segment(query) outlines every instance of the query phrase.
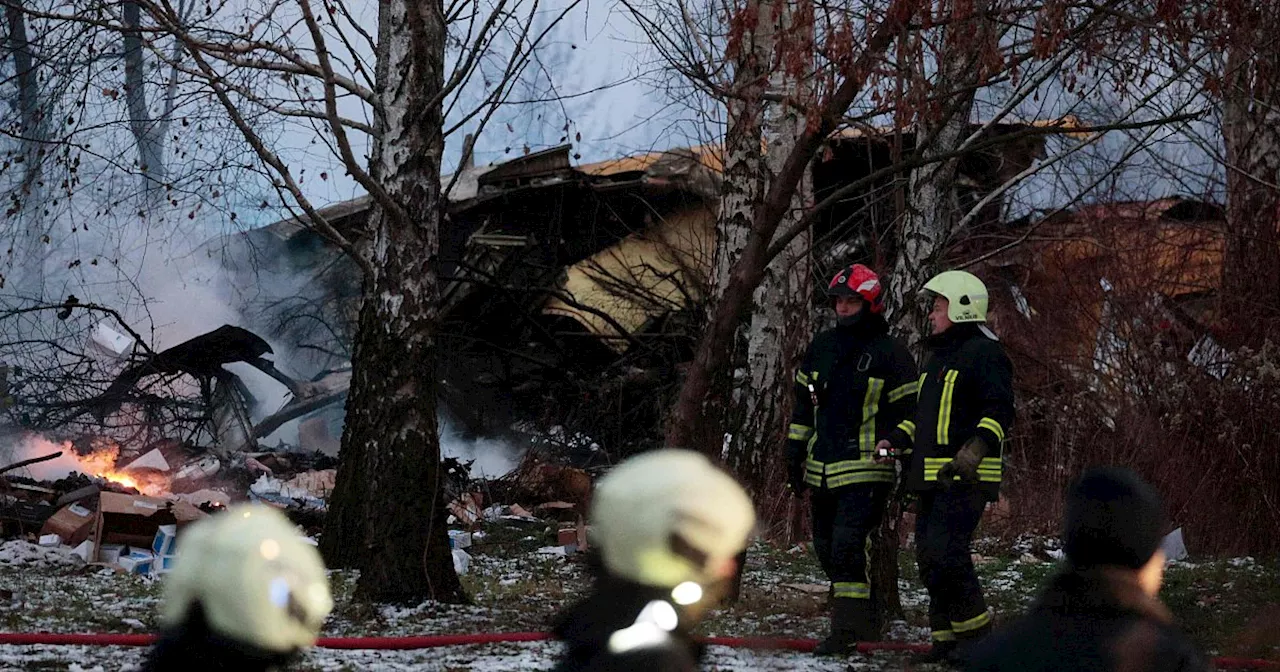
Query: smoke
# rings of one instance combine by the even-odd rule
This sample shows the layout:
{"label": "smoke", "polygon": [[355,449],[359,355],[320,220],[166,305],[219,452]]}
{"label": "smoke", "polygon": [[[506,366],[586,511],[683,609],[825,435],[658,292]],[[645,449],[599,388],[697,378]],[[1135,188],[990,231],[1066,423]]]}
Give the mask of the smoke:
{"label": "smoke", "polygon": [[35,434],[16,434],[0,437],[0,456],[4,466],[25,460],[52,454],[61,451],[61,455],[54,459],[23,467],[10,473],[26,476],[39,481],[55,481],[76,473],[96,474],[114,467],[116,453],[96,454],[83,457],[77,455],[69,442],[56,442]]}
{"label": "smoke", "polygon": [[446,413],[441,413],[438,418],[439,424],[440,447],[442,456],[455,458],[464,463],[474,460],[469,472],[472,478],[496,478],[511,472],[517,467],[525,452],[525,448],[503,439],[482,437],[471,439],[464,437]]}

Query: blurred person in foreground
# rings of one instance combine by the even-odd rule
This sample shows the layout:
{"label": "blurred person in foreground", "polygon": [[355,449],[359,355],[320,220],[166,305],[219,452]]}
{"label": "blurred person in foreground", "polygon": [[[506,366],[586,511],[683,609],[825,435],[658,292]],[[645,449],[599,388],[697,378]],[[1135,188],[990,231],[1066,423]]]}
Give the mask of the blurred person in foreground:
{"label": "blurred person in foreground", "polygon": [[143,666],[143,672],[194,672],[221,670],[260,672],[283,669],[315,643],[319,630],[333,605],[325,568],[316,548],[306,542],[284,514],[263,505],[240,505],[192,524],[183,533],[179,558],[165,583],[161,634]]}
{"label": "blurred person in foreground", "polygon": [[755,513],[748,495],[733,478],[700,454],[686,450],[662,449],[637,455],[621,463],[598,482],[591,504],[591,537],[598,550],[597,577],[589,595],[557,617],[553,633],[566,644],[566,652],[556,671],[620,671],[685,672],[697,669],[702,650],[688,633],[728,589],[736,570],[736,557],[745,547],[755,524]]}
{"label": "blurred person in foreground", "polygon": [[1067,496],[1064,530],[1066,567],[1054,577],[1027,614],[967,652],[965,669],[977,672],[1056,672],[1069,670],[1091,672],[1199,672],[1209,669],[1192,644],[1175,626],[1169,610],[1157,599],[1165,566],[1165,553],[1159,548],[1165,523],[1161,500],[1155,490],[1127,468],[1103,467],[1087,471],[1073,484]]}

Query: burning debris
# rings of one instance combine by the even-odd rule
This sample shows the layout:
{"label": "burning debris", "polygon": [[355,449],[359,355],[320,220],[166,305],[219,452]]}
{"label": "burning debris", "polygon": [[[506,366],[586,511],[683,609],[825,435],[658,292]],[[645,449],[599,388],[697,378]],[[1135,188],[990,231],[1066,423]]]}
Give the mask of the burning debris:
{"label": "burning debris", "polygon": [[[150,351],[126,325],[121,332],[100,320],[84,327],[82,351],[94,374],[84,385],[41,386],[30,362],[5,369],[3,395],[9,430],[0,425],[0,454],[16,468],[0,478],[0,525],[4,536],[23,538],[129,572],[162,573],[185,523],[239,501],[258,501],[285,510],[310,533],[320,532],[335,483],[337,460],[329,454],[284,444],[267,451],[259,443],[290,422],[299,420],[298,435],[334,450],[341,431],[339,403],[345,398],[352,378],[349,366],[323,371],[309,380],[295,379],[275,368],[267,341],[243,328],[227,325],[162,350]],[[441,437],[445,452],[446,492],[454,522],[466,528],[451,531],[461,572],[467,569],[465,546],[484,537],[484,526],[543,527],[562,555],[586,547],[585,512],[590,498],[592,475],[580,467],[605,456],[589,438],[572,439],[559,427],[545,435],[514,424],[511,432],[527,436],[515,442],[451,430],[446,416]],[[289,391],[279,406],[270,407],[251,393],[253,370],[262,372]]]}

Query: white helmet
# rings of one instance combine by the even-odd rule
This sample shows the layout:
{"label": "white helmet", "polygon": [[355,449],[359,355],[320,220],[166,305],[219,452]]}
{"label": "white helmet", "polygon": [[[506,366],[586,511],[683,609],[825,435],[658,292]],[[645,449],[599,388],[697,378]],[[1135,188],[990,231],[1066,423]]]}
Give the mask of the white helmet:
{"label": "white helmet", "polygon": [[199,604],[211,629],[222,636],[277,653],[288,653],[311,647],[333,605],[324,565],[316,548],[304,541],[292,523],[279,511],[262,505],[239,505],[188,526],[180,540],[179,556],[166,582],[162,622],[168,628],[183,622],[193,604]]}
{"label": "white helmet", "polygon": [[688,582],[703,584],[714,581],[714,570],[744,549],[755,522],[755,512],[747,494],[734,479],[697,452],[675,449],[662,449],[637,455],[621,463],[598,482],[591,506],[592,535],[600,549],[605,566],[616,575],[650,586],[675,587]]}

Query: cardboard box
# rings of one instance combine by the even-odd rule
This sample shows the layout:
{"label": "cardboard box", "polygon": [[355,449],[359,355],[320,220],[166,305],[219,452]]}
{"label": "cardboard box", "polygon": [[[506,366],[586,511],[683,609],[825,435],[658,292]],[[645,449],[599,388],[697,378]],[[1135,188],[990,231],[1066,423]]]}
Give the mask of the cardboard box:
{"label": "cardboard box", "polygon": [[564,546],[572,546],[578,551],[584,551],[588,549],[587,535],[589,527],[581,521],[571,524],[562,524],[557,531],[557,544]]}
{"label": "cardboard box", "polygon": [[142,469],[159,471],[166,473],[171,471],[171,466],[159,449],[152,449],[121,469],[123,471],[138,470]]}
{"label": "cardboard box", "polygon": [[90,537],[95,519],[95,515],[93,511],[79,503],[72,503],[59,510],[43,524],[41,531],[41,536],[56,535],[69,545],[76,546]]}
{"label": "cardboard box", "polygon": [[104,544],[100,546],[91,546],[96,550],[98,561],[107,564],[116,564],[124,552],[124,545],[120,544]]}
{"label": "cardboard box", "polygon": [[134,347],[135,343],[134,339],[111,328],[105,320],[95,325],[90,336],[90,344],[96,347],[101,352],[115,358],[125,358]]}
{"label": "cardboard box", "polygon": [[483,516],[481,508],[483,500],[481,493],[480,492],[465,493],[448,505],[448,510],[461,524],[470,526],[479,521]]}
{"label": "cardboard box", "polygon": [[[104,492],[100,496],[94,536],[95,548],[101,549],[106,544],[115,543],[140,548],[150,548],[161,525],[175,525],[175,532],[188,523],[207,516],[203,511],[184,501],[173,501],[159,498]],[[102,561],[100,554],[96,561]]]}
{"label": "cardboard box", "polygon": [[132,555],[120,557],[115,564],[116,564],[128,573],[139,574],[151,574],[154,558],[148,555]]}
{"label": "cardboard box", "polygon": [[175,550],[175,545],[177,530],[177,525],[161,525],[158,528],[152,543],[151,549],[154,555],[161,556],[172,555]]}
{"label": "cardboard box", "polygon": [[163,555],[155,558],[152,563],[151,572],[154,575],[159,575],[166,574],[172,571],[177,555]]}

